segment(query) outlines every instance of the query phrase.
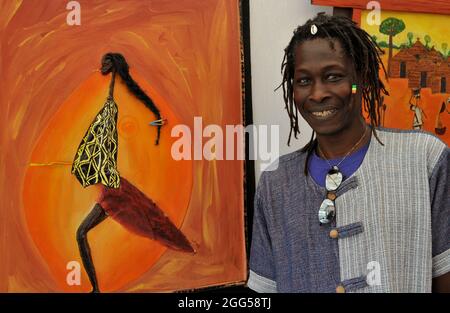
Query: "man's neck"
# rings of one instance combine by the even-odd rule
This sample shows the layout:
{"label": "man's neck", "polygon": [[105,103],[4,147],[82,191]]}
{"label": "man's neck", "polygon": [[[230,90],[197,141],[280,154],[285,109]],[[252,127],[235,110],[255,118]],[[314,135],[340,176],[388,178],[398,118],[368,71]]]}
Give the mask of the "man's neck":
{"label": "man's neck", "polygon": [[365,122],[356,124],[356,126],[347,128],[338,133],[331,135],[317,135],[317,139],[320,147],[320,151],[315,151],[320,157],[328,159],[333,159],[343,157],[347,155],[352,149],[352,153],[353,152],[364,146],[370,139],[370,129]]}

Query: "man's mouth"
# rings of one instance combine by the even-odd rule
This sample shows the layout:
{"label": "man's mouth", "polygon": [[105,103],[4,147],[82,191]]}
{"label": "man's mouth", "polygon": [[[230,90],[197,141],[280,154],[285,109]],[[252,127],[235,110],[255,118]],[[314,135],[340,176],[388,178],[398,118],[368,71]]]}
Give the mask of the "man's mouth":
{"label": "man's mouth", "polygon": [[315,112],[311,112],[312,115],[319,118],[327,118],[333,115],[337,112],[337,109],[330,109],[332,110],[327,110]]}

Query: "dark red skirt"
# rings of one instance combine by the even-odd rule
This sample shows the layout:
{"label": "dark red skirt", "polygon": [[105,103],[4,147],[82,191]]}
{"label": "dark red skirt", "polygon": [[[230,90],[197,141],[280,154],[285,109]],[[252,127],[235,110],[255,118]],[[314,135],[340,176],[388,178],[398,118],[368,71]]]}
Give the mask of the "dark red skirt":
{"label": "dark red skirt", "polygon": [[102,185],[102,190],[98,202],[109,216],[133,233],[156,240],[169,248],[180,251],[193,253],[194,249],[183,233],[177,228],[157,205],[135,186],[124,178],[120,177],[120,188],[110,188]]}

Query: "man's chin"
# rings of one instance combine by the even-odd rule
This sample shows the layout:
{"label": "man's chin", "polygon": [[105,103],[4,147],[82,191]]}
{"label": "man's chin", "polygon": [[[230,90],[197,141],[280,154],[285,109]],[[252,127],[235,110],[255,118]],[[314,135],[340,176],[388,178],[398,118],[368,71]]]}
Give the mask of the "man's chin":
{"label": "man's chin", "polygon": [[323,136],[333,136],[339,134],[341,131],[342,133],[343,128],[338,125],[333,124],[331,125],[326,125],[314,126],[314,127],[310,125],[313,129],[315,131],[316,135]]}

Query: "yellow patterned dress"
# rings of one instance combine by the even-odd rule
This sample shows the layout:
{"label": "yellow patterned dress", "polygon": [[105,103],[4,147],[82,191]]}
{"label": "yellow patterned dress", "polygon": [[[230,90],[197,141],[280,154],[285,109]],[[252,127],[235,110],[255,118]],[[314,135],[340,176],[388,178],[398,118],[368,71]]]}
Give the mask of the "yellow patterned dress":
{"label": "yellow patterned dress", "polygon": [[78,148],[72,167],[72,172],[77,178],[83,187],[99,183],[112,188],[119,188],[120,182],[120,177],[117,168],[118,134],[117,133],[117,121],[118,111],[117,106],[111,94],[110,94],[101,110],[97,115],[84,136]]}

